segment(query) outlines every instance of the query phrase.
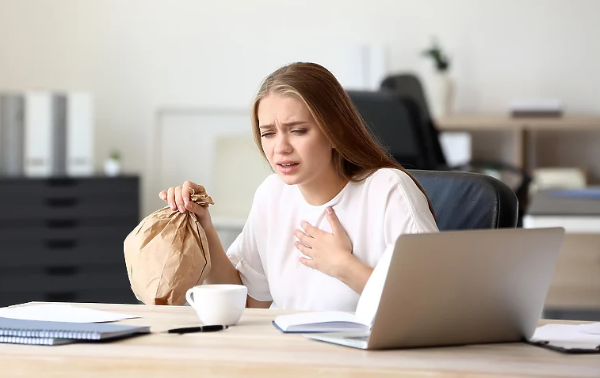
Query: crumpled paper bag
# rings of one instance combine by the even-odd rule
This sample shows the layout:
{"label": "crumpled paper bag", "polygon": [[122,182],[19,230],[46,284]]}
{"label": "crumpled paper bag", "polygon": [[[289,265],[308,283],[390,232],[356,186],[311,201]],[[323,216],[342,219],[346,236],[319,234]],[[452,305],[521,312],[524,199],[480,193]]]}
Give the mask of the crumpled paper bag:
{"label": "crumpled paper bag", "polygon": [[[185,294],[188,289],[202,283],[210,271],[211,263],[207,238],[195,214],[188,212],[182,213],[167,206],[147,216],[126,238],[124,242],[124,252],[127,271],[133,293],[145,304],[164,305],[185,305]],[[200,186],[200,193],[191,192],[191,201],[205,207],[214,203],[211,197],[206,194],[204,188]]]}

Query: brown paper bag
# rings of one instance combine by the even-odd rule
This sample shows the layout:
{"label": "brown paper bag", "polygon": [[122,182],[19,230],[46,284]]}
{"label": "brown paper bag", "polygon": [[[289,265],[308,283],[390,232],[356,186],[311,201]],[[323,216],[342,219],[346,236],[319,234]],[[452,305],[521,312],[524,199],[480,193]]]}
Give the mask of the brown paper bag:
{"label": "brown paper bag", "polygon": [[[211,262],[206,235],[195,214],[188,212],[183,214],[167,206],[147,216],[127,237],[124,242],[124,253],[127,270],[132,290],[138,299],[146,304],[165,305],[181,305],[185,303],[185,293],[189,288],[201,284],[210,271]],[[203,187],[200,187],[200,193],[194,194],[192,190],[191,200],[204,207],[214,203],[211,197],[207,195]]]}

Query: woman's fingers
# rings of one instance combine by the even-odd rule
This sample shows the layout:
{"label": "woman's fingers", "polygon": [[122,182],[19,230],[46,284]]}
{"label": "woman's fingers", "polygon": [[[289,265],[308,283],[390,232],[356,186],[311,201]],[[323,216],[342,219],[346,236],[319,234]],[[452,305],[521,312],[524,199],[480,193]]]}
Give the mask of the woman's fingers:
{"label": "woman's fingers", "polygon": [[189,211],[198,215],[201,215],[203,211],[206,211],[206,209],[192,201],[188,201],[186,205],[185,204],[185,209]]}
{"label": "woman's fingers", "polygon": [[187,211],[191,211],[195,213],[202,211],[202,207],[196,204],[191,201],[191,189],[196,193],[199,193],[203,187],[190,181],[185,181],[182,186],[172,187],[159,193],[159,198],[162,200],[167,202],[169,207],[173,210],[177,210],[184,214]]}
{"label": "woman's fingers", "polygon": [[177,186],[175,189],[175,200],[177,207],[177,208],[181,213],[185,213],[186,211],[184,206],[184,202],[182,196],[182,186]]}
{"label": "woman's fingers", "polygon": [[167,192],[167,202],[169,206],[172,210],[176,210],[177,209],[175,201],[175,189],[174,187],[170,187]]}
{"label": "woman's fingers", "polygon": [[184,202],[184,205],[188,203],[191,199],[190,189],[194,189],[194,192],[197,192],[196,188],[198,185],[194,183],[189,181],[185,181],[182,186],[182,198]]}

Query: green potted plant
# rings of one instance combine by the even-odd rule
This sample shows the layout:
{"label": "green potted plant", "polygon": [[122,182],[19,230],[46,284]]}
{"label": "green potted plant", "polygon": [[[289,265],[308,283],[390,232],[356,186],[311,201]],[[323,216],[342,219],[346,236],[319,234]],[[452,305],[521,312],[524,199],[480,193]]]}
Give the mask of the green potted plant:
{"label": "green potted plant", "polygon": [[433,84],[433,89],[431,95],[432,109],[435,116],[449,116],[452,112],[454,97],[455,85],[449,73],[451,64],[450,59],[441,46],[437,38],[432,37],[430,46],[421,52],[422,56],[432,60],[435,70],[435,78]]}
{"label": "green potted plant", "polygon": [[423,51],[422,50],[422,55],[432,59],[435,65],[436,70],[440,73],[447,72],[450,66],[450,61],[448,57],[442,49],[437,39],[438,38],[433,37],[431,41],[431,46]]}
{"label": "green potted plant", "polygon": [[114,177],[119,175],[121,170],[121,156],[120,151],[114,150],[110,152],[109,157],[104,164],[104,169],[105,175],[110,177]]}

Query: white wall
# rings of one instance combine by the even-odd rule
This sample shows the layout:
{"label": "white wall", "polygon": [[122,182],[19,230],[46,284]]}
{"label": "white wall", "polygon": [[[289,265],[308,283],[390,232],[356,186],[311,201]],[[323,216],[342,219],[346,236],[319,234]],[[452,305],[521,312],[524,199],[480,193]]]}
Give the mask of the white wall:
{"label": "white wall", "polygon": [[[262,78],[273,69],[268,62],[279,47],[310,43],[335,50],[337,44],[385,44],[390,48],[388,66],[392,70],[411,70],[428,75],[432,66],[417,54],[428,43],[430,35],[438,35],[455,60],[452,70],[457,82],[457,110],[463,112],[504,112],[508,101],[515,97],[555,97],[563,99],[571,113],[600,113],[600,48],[598,42],[600,35],[600,0],[373,0],[367,1],[329,0],[283,1],[279,0],[225,1],[173,0],[0,0],[0,89],[79,89],[93,91],[96,101],[96,157],[100,162],[113,147],[123,150],[126,171],[144,174],[153,168],[147,164],[150,144],[150,132],[158,109],[168,107],[198,107],[243,108],[248,106]],[[151,210],[154,194],[144,190],[145,214]],[[172,135],[175,140],[190,135]]]}

